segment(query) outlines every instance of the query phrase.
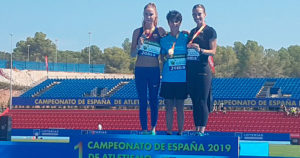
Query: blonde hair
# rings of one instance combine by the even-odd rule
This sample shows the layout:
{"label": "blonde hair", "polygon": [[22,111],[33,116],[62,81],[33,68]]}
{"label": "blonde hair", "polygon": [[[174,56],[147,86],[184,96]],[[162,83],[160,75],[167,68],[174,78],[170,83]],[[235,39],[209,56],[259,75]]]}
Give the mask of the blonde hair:
{"label": "blonde hair", "polygon": [[197,4],[193,6],[193,10],[197,8],[202,8],[205,14],[206,14],[205,8],[204,5],[200,4]]}
{"label": "blonde hair", "polygon": [[[152,7],[154,9],[156,16],[154,20],[154,26],[156,27],[158,24],[158,13],[156,7],[157,6],[153,3],[148,3],[144,8],[144,12],[148,7]],[[142,27],[143,26],[144,28],[144,23],[145,23],[143,19]]]}

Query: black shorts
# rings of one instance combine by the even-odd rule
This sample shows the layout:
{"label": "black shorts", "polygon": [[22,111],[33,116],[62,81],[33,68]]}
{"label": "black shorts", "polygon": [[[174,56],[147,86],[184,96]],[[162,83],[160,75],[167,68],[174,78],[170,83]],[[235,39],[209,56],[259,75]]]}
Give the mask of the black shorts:
{"label": "black shorts", "polygon": [[187,86],[185,82],[163,82],[161,83],[160,96],[163,97],[165,99],[186,99],[187,97]]}

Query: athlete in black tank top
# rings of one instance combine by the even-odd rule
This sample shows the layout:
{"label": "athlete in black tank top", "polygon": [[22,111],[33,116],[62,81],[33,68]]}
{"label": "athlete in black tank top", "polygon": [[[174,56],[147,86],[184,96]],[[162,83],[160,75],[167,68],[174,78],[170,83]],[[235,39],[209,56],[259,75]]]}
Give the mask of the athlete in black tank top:
{"label": "athlete in black tank top", "polygon": [[147,92],[149,95],[149,103],[151,110],[151,134],[155,134],[155,129],[157,124],[158,114],[158,92],[160,85],[160,71],[159,67],[158,56],[160,53],[160,37],[166,32],[161,28],[157,28],[157,12],[155,4],[149,2],[144,8],[144,14],[143,26],[142,28],[138,28],[133,32],[131,50],[131,55],[137,57],[135,68],[135,76],[136,88],[138,95],[140,107],[140,118],[141,128],[144,134],[148,134],[147,115],[148,99]]}

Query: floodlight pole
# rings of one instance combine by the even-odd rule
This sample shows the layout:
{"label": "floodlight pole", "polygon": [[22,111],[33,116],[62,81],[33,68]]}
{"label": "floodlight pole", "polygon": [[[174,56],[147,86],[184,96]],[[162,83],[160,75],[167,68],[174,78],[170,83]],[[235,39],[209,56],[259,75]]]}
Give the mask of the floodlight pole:
{"label": "floodlight pole", "polygon": [[89,69],[90,67],[90,44],[91,32],[88,32],[89,36],[89,47],[88,51],[89,55]]}
{"label": "floodlight pole", "polygon": [[30,45],[29,44],[27,45],[28,49],[28,63],[30,61],[29,56],[29,51]]}
{"label": "floodlight pole", "polygon": [[12,109],[12,70],[13,66],[12,68],[13,64],[12,58],[13,59],[12,57],[13,55],[12,45],[13,35],[11,32],[10,37],[11,35],[11,56],[10,71],[10,103],[9,108]]}
{"label": "floodlight pole", "polygon": [[56,61],[55,61],[57,64],[57,57],[58,45],[58,39],[55,40],[56,44]]}

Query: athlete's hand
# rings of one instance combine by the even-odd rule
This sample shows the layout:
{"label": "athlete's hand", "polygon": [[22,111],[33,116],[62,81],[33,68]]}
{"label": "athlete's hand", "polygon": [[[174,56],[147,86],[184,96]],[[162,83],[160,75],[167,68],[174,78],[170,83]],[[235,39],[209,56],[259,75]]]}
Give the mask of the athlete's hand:
{"label": "athlete's hand", "polygon": [[194,49],[198,51],[199,52],[200,52],[200,48],[198,44],[194,43],[189,43],[187,46],[187,48]]}
{"label": "athlete's hand", "polygon": [[142,36],[138,39],[138,46],[137,47],[139,48],[143,45],[144,41],[145,37],[144,39]]}

